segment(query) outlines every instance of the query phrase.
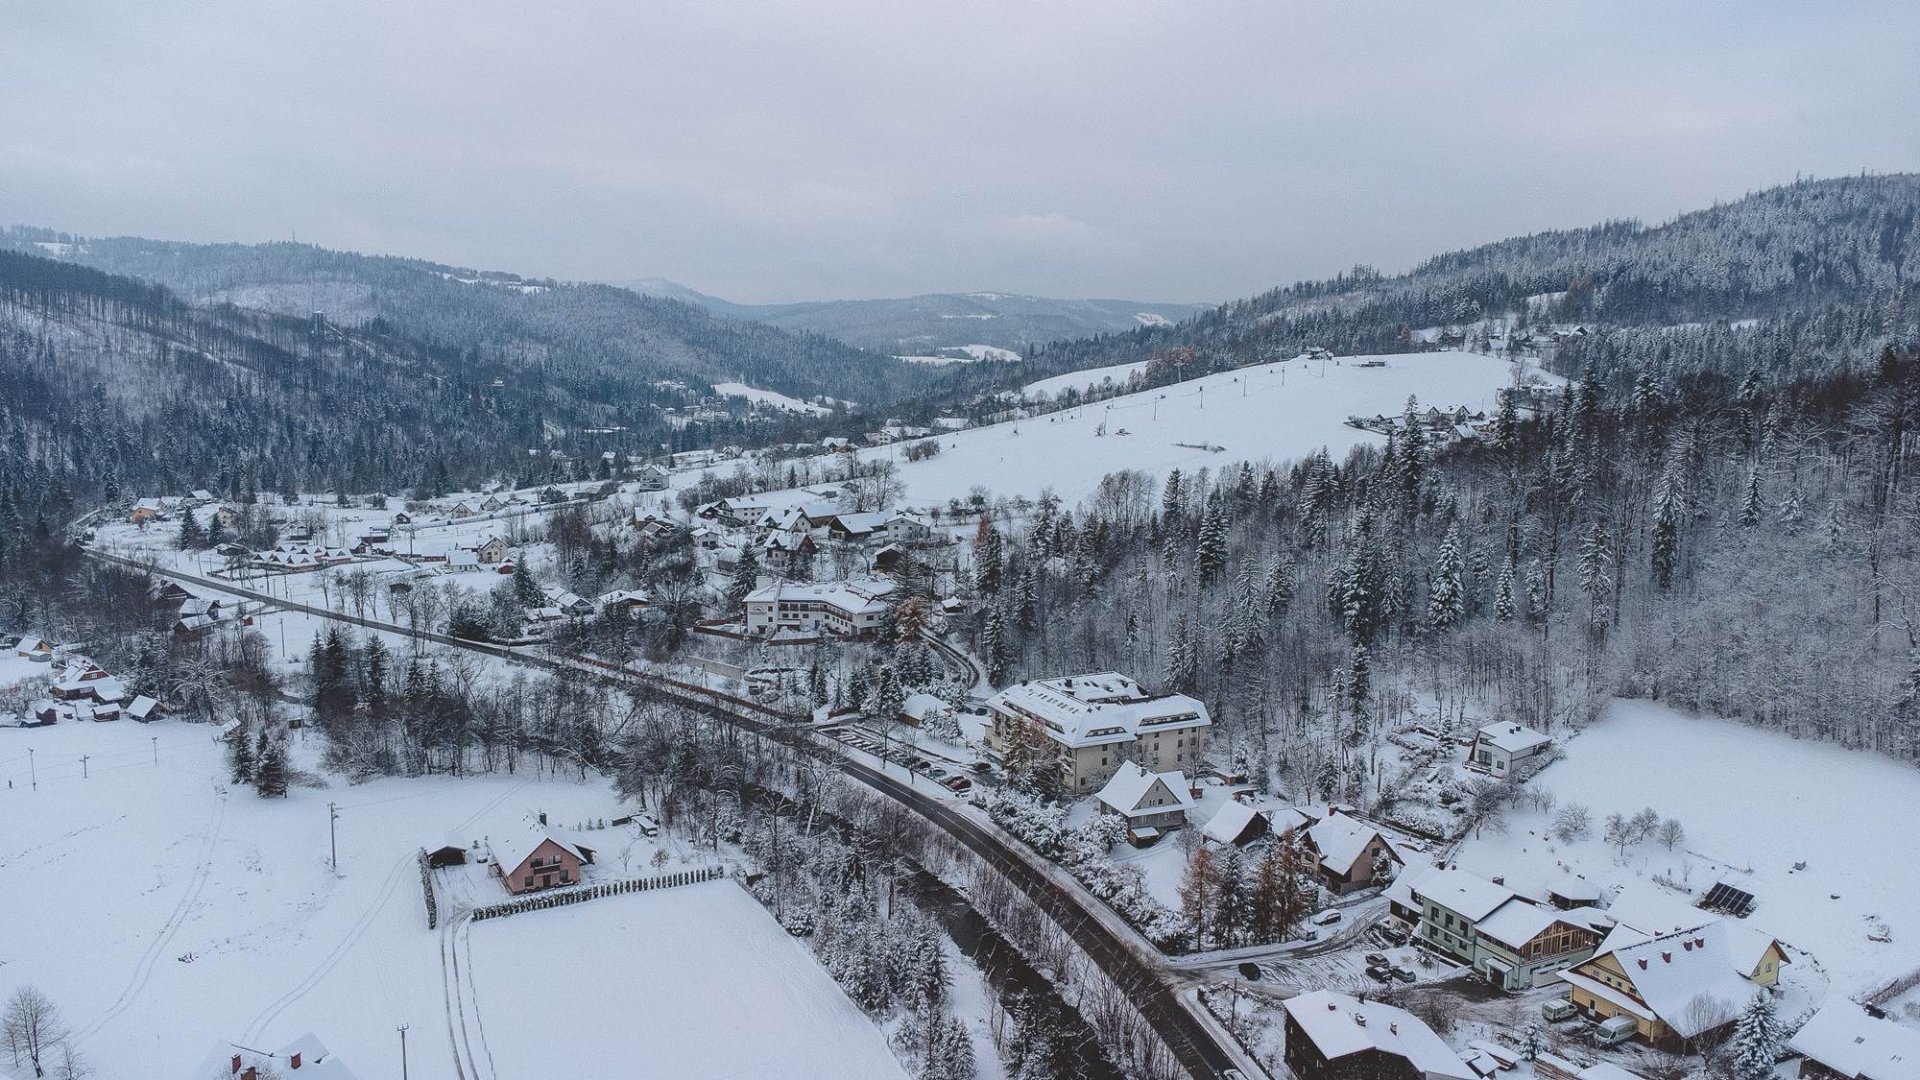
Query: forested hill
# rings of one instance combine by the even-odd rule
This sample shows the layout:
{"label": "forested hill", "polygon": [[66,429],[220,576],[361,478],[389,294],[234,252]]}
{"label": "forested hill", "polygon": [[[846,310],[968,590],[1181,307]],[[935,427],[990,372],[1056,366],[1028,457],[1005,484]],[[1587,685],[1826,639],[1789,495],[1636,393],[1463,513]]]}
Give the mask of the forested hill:
{"label": "forested hill", "polygon": [[[1415,347],[1419,331],[1448,326],[1467,328],[1486,318],[1585,325],[1590,339],[1561,357],[1563,363],[1665,368],[1675,377],[1699,370],[1737,372],[1752,366],[1814,374],[1870,364],[1885,341],[1910,332],[1920,308],[1913,284],[1920,273],[1920,175],[1901,174],[1800,182],[1760,192],[1653,227],[1622,221],[1515,238],[1431,258],[1409,272],[1391,276],[1363,267],[1332,279],[1299,283],[1221,306],[1177,324],[1041,347],[1021,379],[1191,352],[1201,371],[1293,355],[1317,345],[1342,353],[1392,352]],[[983,387],[992,371],[964,373]]]}
{"label": "forested hill", "polygon": [[208,307],[223,305],[304,318],[316,310],[344,328],[387,326],[436,349],[479,351],[509,366],[538,369],[585,383],[603,382],[608,391],[635,378],[687,380],[698,385],[733,380],[804,399],[822,395],[876,405],[914,396],[940,377],[938,373],[858,349],[826,336],[715,317],[697,306],[600,284],[565,283],[448,266],[416,259],[360,255],[291,242],[205,245],[135,238],[84,238],[37,228],[15,227],[0,233],[0,247],[75,263],[164,286],[191,304]]}
{"label": "forested hill", "polygon": [[1039,343],[1068,340],[1180,321],[1206,309],[1204,305],[1107,299],[1065,299],[993,292],[940,293],[894,298],[765,304],[739,304],[705,295],[661,278],[626,283],[626,288],[646,294],[684,300],[727,318],[757,321],[791,331],[824,334],[855,345],[898,355],[925,355],[980,344],[1019,353]]}
{"label": "forested hill", "polygon": [[[258,490],[429,491],[494,477],[525,483],[598,476],[602,452],[649,454],[735,442],[749,446],[805,434],[821,423],[853,422],[756,411],[740,400],[706,404],[700,424],[676,424],[664,409],[685,409],[705,392],[669,380],[698,378],[679,363],[597,361],[558,348],[534,353],[522,342],[499,347],[458,344],[414,335],[407,325],[377,315],[360,324],[232,306],[189,303],[165,287],[65,262],[0,249],[0,465],[0,519],[12,508],[44,510],[50,528],[80,510],[125,497],[203,487],[230,496]],[[722,343],[793,340],[777,331],[708,326],[705,316],[676,305],[664,310]]]}

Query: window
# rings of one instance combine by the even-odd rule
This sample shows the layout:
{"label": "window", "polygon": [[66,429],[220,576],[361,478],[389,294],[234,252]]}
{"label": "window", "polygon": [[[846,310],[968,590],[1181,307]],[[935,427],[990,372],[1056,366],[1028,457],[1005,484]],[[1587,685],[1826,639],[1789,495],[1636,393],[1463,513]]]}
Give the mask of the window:
{"label": "window", "polygon": [[525,876],[524,881],[524,887],[532,887],[534,883],[534,876],[530,874]]}

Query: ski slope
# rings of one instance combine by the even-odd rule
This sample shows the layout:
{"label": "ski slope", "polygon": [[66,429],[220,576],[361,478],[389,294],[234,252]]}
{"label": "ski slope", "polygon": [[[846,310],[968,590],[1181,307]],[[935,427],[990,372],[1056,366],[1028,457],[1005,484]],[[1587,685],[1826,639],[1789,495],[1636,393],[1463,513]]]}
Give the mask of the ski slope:
{"label": "ski slope", "polygon": [[[1355,443],[1384,441],[1382,436],[1345,425],[1348,415],[1399,414],[1411,395],[1424,404],[1494,411],[1496,391],[1512,382],[1512,365],[1502,359],[1452,351],[1384,356],[1385,367],[1358,368],[1356,356],[1321,362],[1296,360],[1218,374],[1051,414],[944,435],[938,456],[908,463],[896,445],[862,451],[862,458],[894,458],[907,488],[907,502],[922,505],[964,497],[977,485],[999,495],[1035,495],[1048,487],[1070,505],[1092,492],[1103,475],[1123,469],[1144,470],[1159,479],[1174,467],[1186,471],[1249,460],[1299,458],[1327,446],[1337,458]],[[1076,373],[1075,378],[1101,377],[1098,371]],[[1036,382],[1030,391],[1069,377]]]}

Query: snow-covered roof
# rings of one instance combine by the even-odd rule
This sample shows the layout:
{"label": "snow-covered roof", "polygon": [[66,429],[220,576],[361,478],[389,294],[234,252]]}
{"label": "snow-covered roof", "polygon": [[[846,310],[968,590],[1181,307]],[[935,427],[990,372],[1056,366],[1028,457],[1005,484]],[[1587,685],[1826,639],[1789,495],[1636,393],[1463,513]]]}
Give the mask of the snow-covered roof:
{"label": "snow-covered roof", "polygon": [[147,695],[136,696],[127,709],[128,714],[138,719],[143,719],[150,715],[159,704],[157,700]]}
{"label": "snow-covered roof", "polygon": [[[1114,775],[1096,796],[1097,800],[1126,816],[1169,813],[1187,810],[1194,806],[1187,780],[1181,772],[1150,773],[1135,762],[1123,761]],[[1162,790],[1174,800],[1165,804],[1148,807],[1140,805],[1155,790]]]}
{"label": "snow-covered roof", "polygon": [[[1717,1025],[1690,1005],[1702,997],[1719,1005],[1723,1021],[1732,1019],[1757,988],[1737,967],[1722,925],[1717,924],[1610,946],[1604,945],[1597,957],[1610,954],[1646,1004],[1642,1006],[1627,998],[1622,1007],[1638,1015],[1661,1020],[1683,1038],[1691,1038]],[[1575,971],[1562,972],[1560,977],[1591,992],[1600,983]],[[1611,1001],[1619,992],[1609,989]]]}
{"label": "snow-covered roof", "polygon": [[1345,814],[1334,814],[1326,817],[1308,829],[1306,835],[1320,856],[1323,865],[1346,872],[1360,859],[1373,839],[1380,835],[1377,829]]}
{"label": "snow-covered roof", "polygon": [[1447,868],[1428,876],[1420,882],[1419,891],[1420,895],[1475,922],[1483,919],[1516,895],[1512,891],[1478,876],[1456,868]]}
{"label": "snow-covered roof", "polygon": [[850,614],[875,614],[885,610],[888,605],[885,599],[896,590],[893,582],[876,579],[861,579],[839,582],[803,583],[780,583],[756,589],[747,595],[746,603],[811,602],[824,603]]}
{"label": "snow-covered roof", "polygon": [[1323,989],[1296,996],[1283,1003],[1287,1013],[1329,1062],[1372,1049],[1404,1059],[1425,1076],[1462,1080],[1474,1080],[1476,1074],[1430,1029],[1408,1011],[1378,1002],[1363,1002],[1345,994]]}
{"label": "snow-covered roof", "polygon": [[833,515],[834,519],[843,531],[855,534],[869,533],[882,528],[891,515],[886,512],[874,512],[870,513],[841,513]]}
{"label": "snow-covered roof", "polygon": [[1524,754],[1552,741],[1549,736],[1522,725],[1509,722],[1494,722],[1479,728],[1475,741],[1491,745],[1510,754]]}
{"label": "snow-covered roof", "polygon": [[583,861],[589,859],[586,850],[561,831],[550,827],[539,827],[533,829],[511,833],[504,839],[497,840],[490,837],[488,841],[496,865],[505,873],[510,873],[521,865],[543,844],[550,840]]}
{"label": "snow-covered roof", "polygon": [[1427,877],[1439,871],[1437,866],[1424,861],[1408,863],[1384,892],[1389,901],[1404,907],[1417,909],[1421,907],[1420,884]]}
{"label": "snow-covered roof", "polygon": [[1109,672],[1092,675],[1026,682],[1005,689],[988,701],[988,708],[1037,721],[1055,740],[1075,747],[1132,741],[1144,729],[1163,731],[1208,726],[1212,721],[1203,703],[1182,693],[1150,698],[1132,678]]}
{"label": "snow-covered roof", "polygon": [[923,721],[938,715],[951,711],[951,706],[934,695],[923,692],[917,692],[907,696],[902,703],[900,711]]}
{"label": "snow-covered roof", "polygon": [[1201,830],[1206,837],[1221,845],[1232,844],[1256,817],[1260,817],[1259,808],[1253,804],[1230,798],[1208,820]]}
{"label": "snow-covered roof", "polygon": [[1556,924],[1563,923],[1587,929],[1593,929],[1598,909],[1580,908],[1565,911],[1533,903],[1522,897],[1515,897],[1478,922],[1476,928],[1479,934],[1514,949],[1519,949]]}
{"label": "snow-covered roof", "polygon": [[1788,1043],[1790,1049],[1845,1076],[1887,1080],[1920,1080],[1920,1033],[1888,1020],[1873,1018],[1854,1002],[1836,996],[1801,1027]]}

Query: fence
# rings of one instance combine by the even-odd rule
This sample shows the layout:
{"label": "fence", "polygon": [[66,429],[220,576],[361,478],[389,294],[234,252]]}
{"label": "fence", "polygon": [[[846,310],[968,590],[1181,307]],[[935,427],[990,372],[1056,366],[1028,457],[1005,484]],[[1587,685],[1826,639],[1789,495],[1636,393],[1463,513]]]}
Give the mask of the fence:
{"label": "fence", "polygon": [[422,847],[417,854],[417,862],[420,873],[427,919],[428,930],[436,929],[437,924],[437,903],[431,875],[431,868],[427,851]]}
{"label": "fence", "polygon": [[512,915],[524,912],[562,906],[607,896],[675,887],[720,879],[725,873],[721,867],[709,867],[650,878],[613,881],[490,905],[473,910],[470,917],[475,921]]}

